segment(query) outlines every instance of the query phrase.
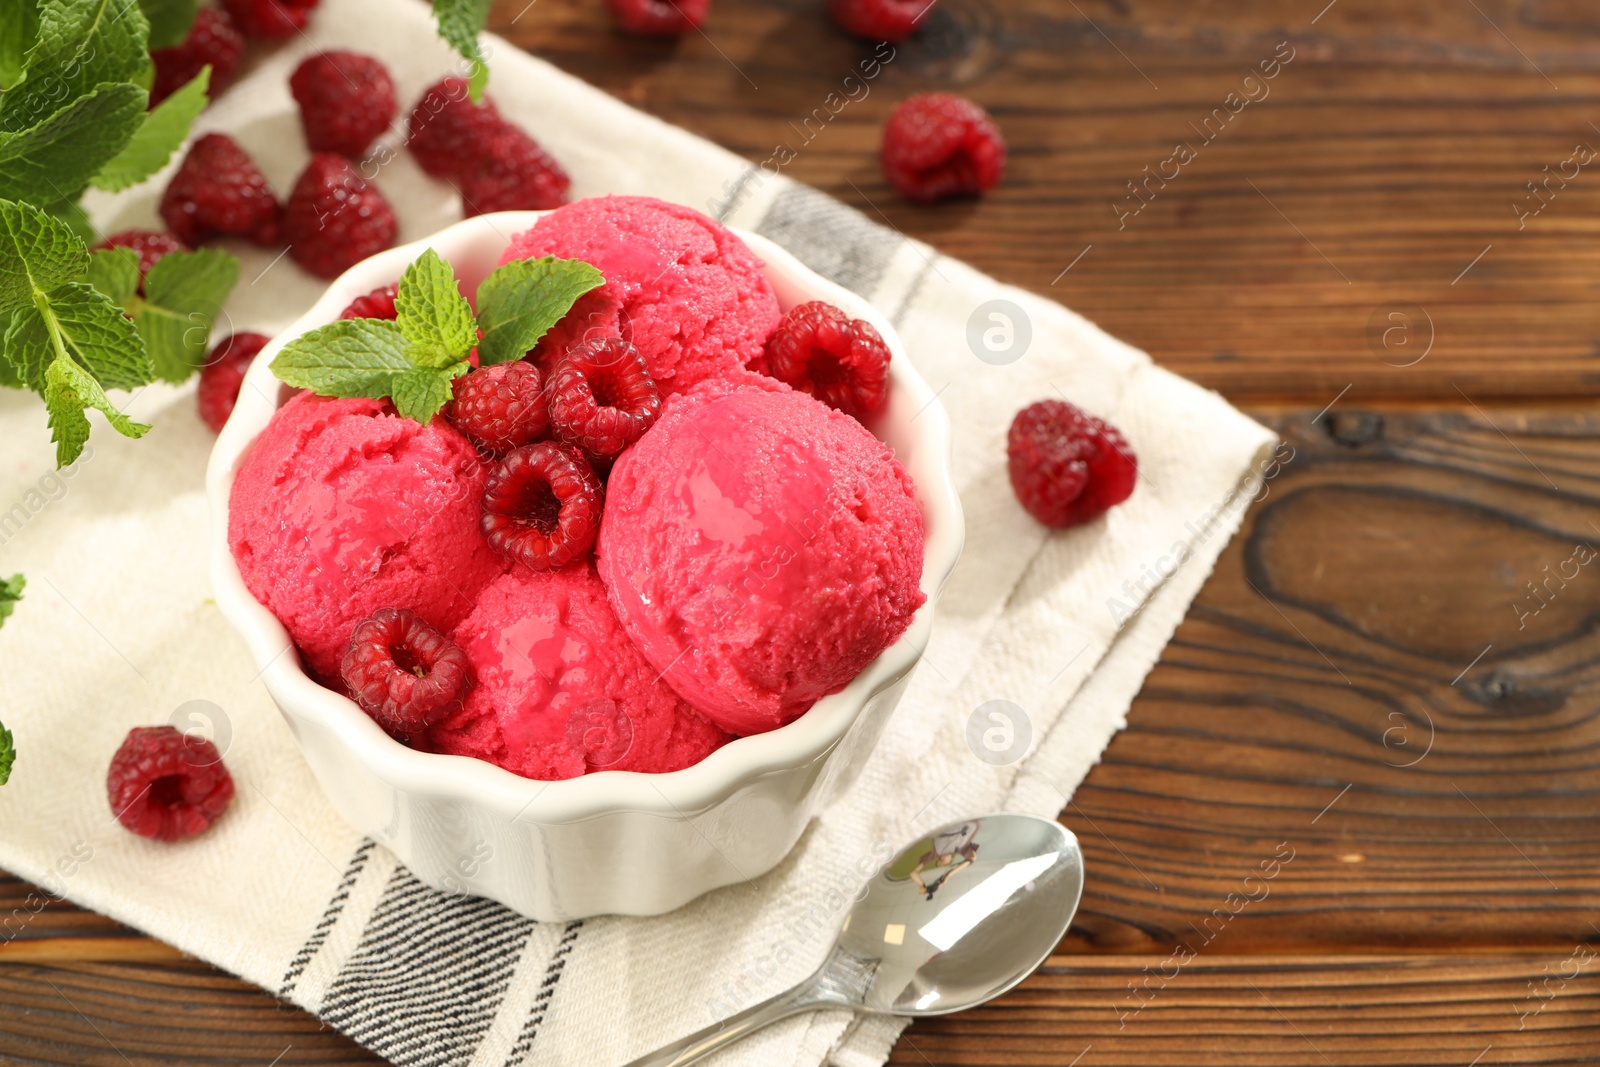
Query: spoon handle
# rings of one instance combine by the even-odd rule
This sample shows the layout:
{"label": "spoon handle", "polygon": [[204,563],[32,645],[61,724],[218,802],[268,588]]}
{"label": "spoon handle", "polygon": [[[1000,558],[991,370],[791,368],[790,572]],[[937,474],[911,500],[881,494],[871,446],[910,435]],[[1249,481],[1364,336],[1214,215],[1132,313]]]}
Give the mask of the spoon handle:
{"label": "spoon handle", "polygon": [[809,981],[788,991],[633,1061],[625,1067],[685,1067],[746,1037],[769,1024],[802,1012],[824,1006],[824,1002],[818,1000]]}

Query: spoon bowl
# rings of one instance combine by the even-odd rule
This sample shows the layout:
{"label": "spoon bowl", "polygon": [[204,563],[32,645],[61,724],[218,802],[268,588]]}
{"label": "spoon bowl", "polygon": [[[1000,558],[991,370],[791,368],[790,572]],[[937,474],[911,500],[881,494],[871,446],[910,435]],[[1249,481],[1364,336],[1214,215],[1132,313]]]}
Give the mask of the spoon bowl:
{"label": "spoon bowl", "polygon": [[1082,853],[1074,834],[1054,821],[1024,814],[1000,813],[948,823],[911,843],[871,879],[849,913],[828,959],[812,976],[793,989],[634,1062],[627,1067],[684,1067],[775,1021],[805,1011],[828,1007],[904,1017],[937,1016],[978,1006],[1012,989],[1046,959],[1068,928],[1080,902],[1084,877]]}

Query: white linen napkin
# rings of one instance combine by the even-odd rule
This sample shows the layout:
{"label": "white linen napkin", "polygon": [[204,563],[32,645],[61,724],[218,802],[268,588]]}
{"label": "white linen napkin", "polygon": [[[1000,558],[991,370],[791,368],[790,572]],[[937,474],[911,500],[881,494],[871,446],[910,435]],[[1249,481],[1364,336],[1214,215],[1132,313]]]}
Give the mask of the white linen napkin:
{"label": "white linen napkin", "polygon": [[[0,865],[291,999],[400,1065],[618,1064],[792,985],[821,962],[853,888],[898,846],[938,823],[999,808],[1056,815],[1122,723],[1131,700],[1239,521],[1266,465],[1272,435],[1212,394],[1176,377],[1059,305],[1002,285],[823,196],[643,114],[491,37],[492,97],[568,167],[576,196],[636,192],[681,201],[772,237],[820,272],[863,294],[895,320],[913,360],[949,409],[955,432],[954,470],[967,513],[967,551],[940,600],[935,638],[859,784],[815,823],[789,858],[766,877],[708,895],[668,916],[537,925],[488,902],[433,892],[346,826],[325,802],[246,653],[207,595],[203,474],[212,437],[195,416],[192,388],[147,387],[128,402],[131,414],[155,426],[145,441],[127,442],[102,426],[75,467],[55,473],[42,404],[29,394],[0,392],[0,573],[26,572],[28,596],[0,635],[0,714],[16,734],[19,757],[11,783],[0,790]],[[204,115],[200,127],[232,132],[285,194],[307,157],[285,78],[306,53],[335,45],[378,55],[393,71],[404,107],[459,61],[437,40],[426,6],[381,0],[327,0],[307,37],[265,59]],[[1060,394],[1121,427],[1141,459],[1136,494],[1102,521],[1062,534],[1044,531],[1014,501],[1005,472],[1004,432],[1022,403]],[[209,720],[240,790],[229,813],[204,837],[173,846],[137,839],[113,823],[103,787],[107,760],[132,725]],[[874,1065],[884,1062],[901,1025],[824,1012],[774,1026],[716,1061],[723,1064]],[[274,253],[241,246],[242,279],[221,327],[273,332],[296,319],[323,286]],[[458,196],[397,151],[375,180],[399,211],[402,241],[418,239],[459,217]],[[88,205],[102,231],[153,224],[163,178]],[[1018,707],[1009,743],[1002,722],[974,712],[992,700]]]}

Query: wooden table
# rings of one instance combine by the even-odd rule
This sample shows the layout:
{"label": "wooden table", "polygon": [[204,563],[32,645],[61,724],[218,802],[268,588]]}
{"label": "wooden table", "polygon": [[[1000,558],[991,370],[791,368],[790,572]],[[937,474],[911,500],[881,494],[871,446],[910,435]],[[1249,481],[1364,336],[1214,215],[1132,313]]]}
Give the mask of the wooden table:
{"label": "wooden table", "polygon": [[[1570,561],[1600,539],[1600,240],[1600,177],[1585,170],[1600,144],[1600,10],[1585,0],[1238,0],[1226,5],[1180,0],[940,0],[928,26],[787,170],[1002,279],[1057,298],[1275,426],[1295,450],[1219,564],[1109,749],[1062,817],[1084,841],[1092,876],[1077,924],[1041,972],[990,1007],[911,1027],[893,1063],[999,1065],[1594,1063],[1600,1056],[1600,570]],[[0,1062],[36,1064],[345,1064],[373,1059],[267,995],[93,915],[55,904],[0,954]],[[864,48],[834,32],[814,0],[719,0],[705,33],[662,44],[615,37],[597,0],[506,0],[494,9],[498,31],[620,97],[759,161],[842,80]],[[990,107],[1013,153],[1005,186],[981,202],[911,208],[886,188],[874,156],[881,122],[896,99],[926,88],[955,88]],[[1264,88],[1244,78],[1279,51],[1294,56]],[[0,882],[0,911],[18,906],[28,886]],[[1194,150],[1187,164],[1165,164],[1180,141]],[[1228,93],[1260,97],[1232,115]],[[1275,878],[1245,880],[1277,855]]]}

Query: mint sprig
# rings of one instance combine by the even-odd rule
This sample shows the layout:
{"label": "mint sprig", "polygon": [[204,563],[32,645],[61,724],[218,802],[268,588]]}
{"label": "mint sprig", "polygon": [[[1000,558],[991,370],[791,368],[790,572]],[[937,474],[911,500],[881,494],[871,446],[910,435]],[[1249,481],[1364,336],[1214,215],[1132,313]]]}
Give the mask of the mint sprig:
{"label": "mint sprig", "polygon": [[145,281],[145,296],[139,296],[137,258],[129,249],[92,254],[67,224],[30,204],[0,201],[0,320],[7,324],[0,340],[0,361],[7,365],[0,382],[38,391],[46,403],[59,466],[75,461],[90,433],[87,409],[99,410],[118,433],[140,438],[150,428],[125,416],[108,398],[106,389],[135,389],[157,378],[182,382],[199,363],[212,322],[238,274],[237,260],[217,250],[169,254],[152,267]]}
{"label": "mint sprig", "polygon": [[451,382],[473,369],[467,359],[476,343],[481,366],[522,357],[584,294],[604,284],[604,275],[589,263],[548,257],[534,261],[514,261],[497,269],[479,286],[477,316],[460,292],[452,269],[432,248],[407,267],[396,289],[397,320],[361,319],[339,320],[305,333],[287,344],[270,366],[276,376],[287,384],[326,396],[390,398],[401,415],[427,424],[452,397]]}
{"label": "mint sprig", "polygon": [[468,82],[470,100],[480,102],[488,80],[488,67],[478,39],[485,28],[493,0],[431,0],[438,27],[439,35],[469,62],[470,70]]}
{"label": "mint sprig", "polygon": [[16,604],[22,600],[26,582],[23,574],[15,574],[7,579],[0,579],[0,627],[12,613]]}
{"label": "mint sprig", "polygon": [[[7,579],[0,579],[0,627],[12,613],[16,603],[22,599],[25,582],[24,575],[16,574]],[[0,787],[7,783],[16,756],[12,734],[0,722]]]}
{"label": "mint sprig", "polygon": [[16,757],[13,737],[10,731],[0,724],[0,786],[5,785],[9,779]]}

